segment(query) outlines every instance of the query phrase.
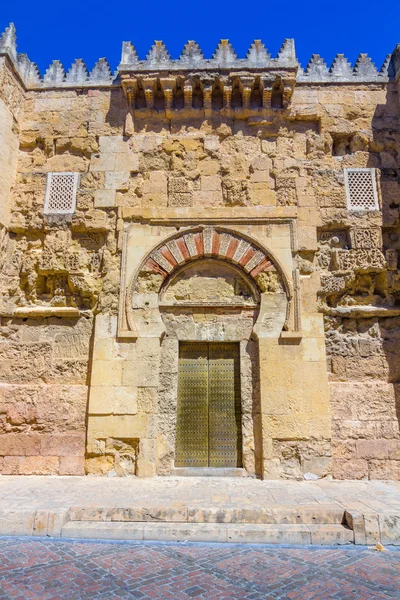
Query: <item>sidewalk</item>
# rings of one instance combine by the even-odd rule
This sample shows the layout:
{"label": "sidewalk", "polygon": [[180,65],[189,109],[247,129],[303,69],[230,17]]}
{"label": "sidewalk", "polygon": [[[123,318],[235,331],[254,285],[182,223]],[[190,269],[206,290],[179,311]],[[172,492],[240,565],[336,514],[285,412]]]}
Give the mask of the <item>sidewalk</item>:
{"label": "sidewalk", "polygon": [[400,482],[366,481],[262,481],[246,478],[161,477],[152,479],[91,477],[0,476],[0,535],[30,535],[81,538],[180,540],[207,541],[324,544],[354,543],[359,544],[400,544]]}

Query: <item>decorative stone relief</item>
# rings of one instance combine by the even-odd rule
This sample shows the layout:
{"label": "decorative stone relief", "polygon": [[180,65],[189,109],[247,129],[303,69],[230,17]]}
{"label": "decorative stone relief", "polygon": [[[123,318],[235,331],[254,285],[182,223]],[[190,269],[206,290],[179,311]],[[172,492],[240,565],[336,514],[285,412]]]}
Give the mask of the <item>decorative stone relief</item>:
{"label": "decorative stone relief", "polygon": [[[275,258],[269,256],[266,251],[261,249],[251,240],[243,238],[236,232],[230,232],[211,227],[207,227],[181,233],[163,243],[146,258],[137,272],[126,292],[125,306],[127,323],[131,332],[139,332],[138,327],[146,327],[141,334],[156,336],[163,330],[158,310],[158,296],[163,284],[176,268],[195,259],[218,258],[236,265],[249,276],[261,293],[282,295],[286,309],[281,325],[286,329],[296,328],[298,323],[291,323],[295,313],[291,308],[292,297],[291,286],[282,269]],[[279,302],[274,309],[276,314],[282,310],[282,302]],[[124,323],[124,316],[120,314],[120,323]],[[277,279],[270,277],[275,273]],[[124,331],[120,329],[120,336]]]}
{"label": "decorative stone relief", "polygon": [[388,249],[387,251],[386,249],[386,254],[387,268],[390,270],[397,270],[398,266],[398,253],[396,250],[392,249]]}
{"label": "decorative stone relief", "polygon": [[174,258],[178,264],[185,262],[185,259],[180,249],[175,240],[173,240],[169,242],[168,241],[167,246]]}
{"label": "decorative stone relief", "polygon": [[189,234],[184,236],[184,241],[188,250],[190,257],[194,257],[198,256],[198,254],[195,242],[194,236],[193,234]]}
{"label": "decorative stone relief", "polygon": [[325,276],[321,278],[321,292],[326,295],[336,294],[345,290],[346,284],[345,278],[340,276]]}
{"label": "decorative stone relief", "polygon": [[204,250],[204,254],[206,255],[210,255],[212,254],[213,244],[213,232],[212,228],[205,228],[203,232]]}
{"label": "decorative stone relief", "polygon": [[334,252],[334,259],[336,270],[343,271],[359,271],[370,272],[383,271],[386,267],[386,261],[382,251],[376,248],[371,249],[339,250]]}
{"label": "decorative stone relief", "polygon": [[353,228],[350,232],[352,243],[352,247],[355,249],[366,249],[381,248],[382,244],[382,237],[380,228]]}
{"label": "decorative stone relief", "polygon": [[348,245],[348,236],[346,230],[330,230],[328,231],[319,231],[318,236],[318,241],[322,244],[329,244],[333,246],[344,248]]}

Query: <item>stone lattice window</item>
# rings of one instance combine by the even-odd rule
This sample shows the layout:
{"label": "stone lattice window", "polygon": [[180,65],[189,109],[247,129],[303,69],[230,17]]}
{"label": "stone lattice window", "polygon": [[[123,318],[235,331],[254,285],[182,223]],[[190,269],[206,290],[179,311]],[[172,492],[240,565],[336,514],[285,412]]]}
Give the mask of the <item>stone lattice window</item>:
{"label": "stone lattice window", "polygon": [[348,209],[353,211],[370,210],[379,210],[379,205],[375,174],[375,170],[371,168],[359,168],[357,169],[344,169],[345,184],[346,188],[347,204]]}
{"label": "stone lattice window", "polygon": [[59,173],[49,173],[47,177],[47,184],[44,211],[44,215],[69,215],[75,213],[76,203],[76,196],[79,178],[79,173],[64,172]]}

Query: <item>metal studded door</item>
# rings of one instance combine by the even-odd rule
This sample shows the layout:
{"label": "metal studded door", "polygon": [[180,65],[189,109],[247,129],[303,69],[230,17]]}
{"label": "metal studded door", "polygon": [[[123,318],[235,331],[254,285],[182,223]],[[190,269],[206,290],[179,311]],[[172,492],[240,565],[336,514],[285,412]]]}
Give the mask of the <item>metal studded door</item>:
{"label": "metal studded door", "polygon": [[208,388],[209,398],[208,406],[209,430],[209,467],[240,467],[242,462],[241,410],[240,401],[240,357],[238,344],[226,343],[209,343],[209,384]]}
{"label": "metal studded door", "polygon": [[183,467],[240,467],[242,462],[241,412],[240,407],[240,358],[238,345],[229,343],[181,343],[179,354],[178,401],[176,450],[175,466]]}
{"label": "metal studded door", "polygon": [[208,343],[181,343],[179,349],[178,396],[177,431],[176,436],[176,452],[175,465],[187,467],[208,467]]}

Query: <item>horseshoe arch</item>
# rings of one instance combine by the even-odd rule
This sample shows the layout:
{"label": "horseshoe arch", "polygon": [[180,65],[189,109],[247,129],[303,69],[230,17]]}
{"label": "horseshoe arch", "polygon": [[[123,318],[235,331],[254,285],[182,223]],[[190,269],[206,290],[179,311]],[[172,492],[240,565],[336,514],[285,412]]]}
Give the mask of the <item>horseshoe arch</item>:
{"label": "horseshoe arch", "polygon": [[[293,330],[293,292],[291,283],[278,259],[266,248],[249,236],[228,228],[220,227],[200,226],[182,230],[165,239],[146,255],[134,274],[132,280],[126,289],[125,310],[126,321],[130,331],[130,337],[162,337],[165,331],[159,308],[159,301],[162,291],[177,272],[197,260],[215,259],[230,264],[241,272],[244,278],[258,290],[260,299],[260,312],[253,329],[254,337],[278,337],[281,330]],[[278,282],[279,290],[271,290],[271,278]]]}

